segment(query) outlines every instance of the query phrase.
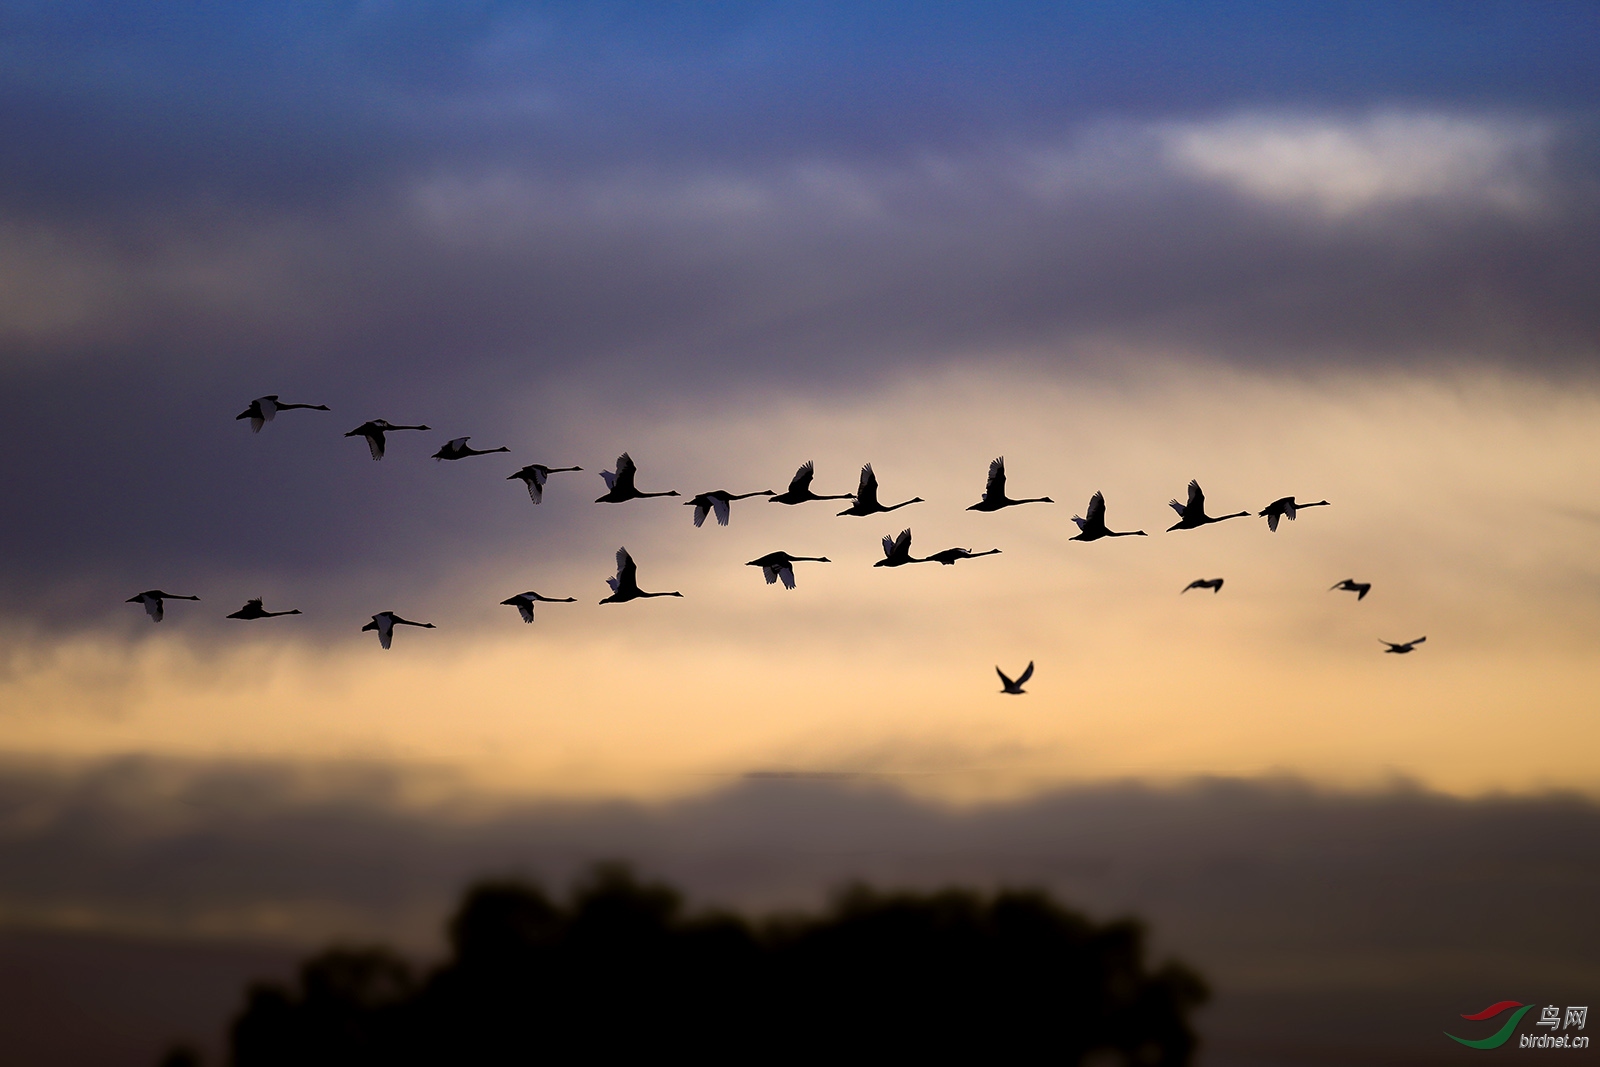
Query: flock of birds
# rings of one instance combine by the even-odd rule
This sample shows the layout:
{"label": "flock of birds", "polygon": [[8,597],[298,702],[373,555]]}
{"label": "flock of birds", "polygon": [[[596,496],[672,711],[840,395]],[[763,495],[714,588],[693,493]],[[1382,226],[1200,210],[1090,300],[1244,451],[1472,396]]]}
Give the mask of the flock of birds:
{"label": "flock of birds", "polygon": [[[694,508],[692,522],[698,529],[709,515],[721,526],[728,526],[733,501],[765,496],[769,503],[796,505],[814,501],[847,500],[851,502],[837,515],[861,517],[888,513],[924,501],[918,497],[887,505],[880,501],[878,483],[870,462],[862,467],[856,493],[820,494],[813,492],[814,464],[810,460],[800,466],[783,494],[766,489],[739,494],[719,489],[700,493],[682,503]],[[872,565],[890,568],[919,563],[953,565],[957,562],[1000,553],[998,548],[979,551],[961,547],[947,548],[922,557],[911,555],[912,535],[910,528],[882,539],[883,558]],[[676,490],[645,492],[636,486],[637,466],[625,451],[611,470],[599,472],[607,490],[596,503],[620,503],[643,498],[681,496]],[[649,592],[638,586],[637,565],[624,546],[616,552],[616,574],[606,580],[612,592],[598,603],[613,604],[655,597],[682,597],[679,591]],[[1253,514],[1248,510],[1217,516],[1207,515],[1204,491],[1196,480],[1189,481],[1186,501],[1169,501],[1179,519],[1167,531],[1189,530]],[[1032,503],[1055,503],[1050,497],[1009,498],[1003,456],[991,461],[982,498],[965,510],[987,512]],[[1069,540],[1087,542],[1109,537],[1148,536],[1144,530],[1116,531],[1107,528],[1105,497],[1097,490],[1089,500],[1085,514],[1071,517],[1080,532]],[[829,558],[774,551],[746,564],[761,569],[767,584],[795,588],[794,564],[802,562],[830,563]],[[327,405],[282,402],[276,394],[257,398],[235,419],[248,421],[256,434],[281,411],[300,409],[328,411]],[[375,418],[343,435],[365,438],[373,460],[384,459],[388,432],[431,430],[426,424],[402,425]],[[554,467],[530,463],[506,478],[524,482],[533,504],[539,505],[550,474],[583,471],[580,466]],[[1328,501],[1300,502],[1290,495],[1273,501],[1254,516],[1266,518],[1269,531],[1276,532],[1282,519],[1295,520],[1300,509],[1330,505]],[[434,624],[406,619],[387,609],[374,615],[361,631],[375,631],[383,649],[390,649],[396,625],[435,629]],[[142,604],[152,621],[161,622],[168,600],[199,601],[199,596],[175,594],[156,589],[137,594],[126,602]],[[470,436],[448,440],[431,458],[442,461],[509,452],[508,446],[480,450],[469,446]],[[537,603],[575,603],[574,597],[556,598],[525,590],[500,603],[517,608],[524,622],[532,624]],[[300,610],[266,611],[262,598],[253,598],[226,618],[252,620],[301,614]],[[1032,661],[1015,680],[996,667],[1005,695],[1021,695],[1035,668]],[[1372,584],[1350,578],[1338,582],[1328,590],[1356,592],[1358,602],[1368,594]],[[1385,653],[1408,654],[1427,639],[1420,637],[1407,642],[1380,641]],[[1195,589],[1222,590],[1224,578],[1192,580],[1180,593]]]}

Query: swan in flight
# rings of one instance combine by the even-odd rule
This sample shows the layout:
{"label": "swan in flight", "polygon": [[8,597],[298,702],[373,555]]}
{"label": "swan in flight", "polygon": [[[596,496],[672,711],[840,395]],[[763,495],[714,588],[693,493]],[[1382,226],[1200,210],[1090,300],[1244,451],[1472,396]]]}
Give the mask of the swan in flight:
{"label": "swan in flight", "polygon": [[502,452],[510,452],[509,448],[505,446],[484,450],[479,450],[468,446],[469,437],[460,437],[449,441],[436,453],[431,458],[438,460],[457,460],[471,456],[484,455]]}
{"label": "swan in flight", "polygon": [[984,512],[994,512],[1006,507],[1034,502],[1054,502],[1048,497],[1016,499],[1006,497],[1006,476],[1004,466],[1004,456],[993,459],[989,467],[986,486],[980,501],[966,509]]}
{"label": "swan in flight", "polygon": [[372,457],[375,461],[383,459],[385,452],[385,433],[389,431],[406,430],[418,430],[425,431],[432,428],[426,425],[400,425],[392,424],[382,419],[368,421],[342,436],[349,437],[361,436],[367,439]]}
{"label": "swan in flight", "polygon": [[885,535],[882,539],[882,546],[885,559],[874,562],[873,567],[896,567],[912,563],[928,562],[910,555],[910,548],[912,536],[911,531],[908,527],[895,538]]}
{"label": "swan in flight", "polygon": [[409,625],[424,628],[435,628],[434,624],[416,622],[404,619],[392,611],[383,611],[371,617],[372,621],[361,628],[362,632],[375,630],[378,634],[381,646],[386,650],[390,649],[395,625]]}
{"label": "swan in flight", "polygon": [[1023,695],[1026,691],[1021,687],[1029,681],[1034,671],[1034,664],[1031,660],[1027,667],[1017,679],[1013,680],[996,666],[996,670],[1003,685],[1002,693],[1010,695]]}
{"label": "swan in flight", "polygon": [[802,557],[794,556],[784,551],[776,551],[749,562],[745,565],[761,567],[767,584],[771,585],[780,579],[787,590],[795,589],[795,581],[792,565],[796,562],[804,561],[821,562],[832,562],[826,557]]}
{"label": "swan in flight", "polygon": [[245,411],[236,416],[236,421],[249,419],[253,433],[259,433],[265,423],[273,421],[277,412],[294,409],[307,409],[325,411],[331,410],[325,405],[314,404],[282,403],[275,393],[254,399]]}
{"label": "swan in flight", "polygon": [[595,502],[617,503],[639,498],[682,495],[676,491],[648,492],[639,491],[633,484],[637,469],[629,454],[625,452],[617,458],[615,471],[601,471],[600,476],[608,486],[608,492]]}
{"label": "swan in flight", "polygon": [[148,590],[128,599],[125,603],[141,603],[154,622],[160,623],[164,617],[164,601],[170,599],[179,599],[195,601],[199,600],[199,596],[187,596],[167,593],[159,590]]}
{"label": "swan in flight", "polygon": [[1224,583],[1224,579],[1220,578],[1212,579],[1197,579],[1188,584],[1180,593],[1185,593],[1192,589],[1211,589],[1214,594],[1220,591]]}
{"label": "swan in flight", "polygon": [[1281,517],[1291,521],[1295,521],[1298,509],[1320,506],[1331,506],[1327,500],[1297,503],[1293,495],[1273,501],[1263,510],[1259,512],[1258,516],[1266,517],[1269,531],[1276,532]]}
{"label": "swan in flight", "polygon": [[1088,505],[1086,518],[1074,515],[1071,520],[1080,528],[1080,533],[1069,540],[1089,542],[1105,537],[1146,536],[1143,530],[1121,532],[1108,530],[1105,521],[1106,506],[1103,494],[1098,491],[1091,498]]}
{"label": "swan in flight", "polygon": [[837,515],[864,516],[884,512],[889,512],[914,503],[923,502],[922,498],[918,497],[890,506],[881,505],[878,500],[878,484],[870,462],[862,467],[858,490],[850,507]]}
{"label": "swan in flight", "polygon": [[1356,592],[1358,601],[1364,598],[1371,589],[1371,583],[1363,583],[1357,582],[1352,578],[1348,578],[1330,587],[1329,591],[1339,590]]}
{"label": "swan in flight", "polygon": [[584,468],[576,466],[552,468],[541,464],[530,464],[511,475],[505,480],[521,480],[525,482],[532,502],[537,505],[541,503],[543,488],[550,473],[580,471]]}
{"label": "swan in flight", "polygon": [[576,602],[575,598],[551,598],[543,596],[533,591],[526,591],[499,602],[503,605],[516,607],[521,615],[524,622],[530,624],[534,622],[534,606],[536,602],[557,603],[572,603]]}
{"label": "swan in flight", "polygon": [[1414,651],[1415,646],[1427,641],[1425,636],[1403,643],[1396,643],[1390,642],[1380,639],[1380,642],[1388,646],[1384,651],[1385,653],[1406,654]]}
{"label": "swan in flight", "polygon": [[1191,480],[1189,485],[1186,505],[1173,498],[1169,503],[1179,516],[1179,522],[1168,528],[1168,532],[1181,529],[1194,529],[1207,524],[1219,522],[1236,517],[1247,517],[1251,514],[1247,511],[1214,517],[1205,515],[1205,499],[1204,494],[1197,480]]}
{"label": "swan in flight", "polygon": [[599,602],[600,604],[615,603],[622,603],[640,598],[661,597],[683,597],[682,592],[646,592],[639,589],[636,578],[637,567],[625,547],[620,547],[616,553],[617,573],[615,577],[606,579],[613,593]]}
{"label": "swan in flight", "polygon": [[818,495],[809,488],[814,477],[814,463],[809,460],[799,467],[785,492],[771,497],[768,502],[793,505],[808,501],[841,499],[854,500],[854,494]]}
{"label": "swan in flight", "polygon": [[239,610],[225,617],[233,619],[252,620],[290,615],[297,615],[302,613],[298,608],[285,611],[268,611],[263,608],[263,598],[252,598]]}
{"label": "swan in flight", "polygon": [[685,506],[694,506],[693,521],[695,528],[701,527],[708,513],[714,512],[718,526],[727,526],[729,521],[730,502],[756,496],[774,496],[773,490],[758,491],[742,494],[733,494],[725,490],[716,490],[696,495],[690,500],[684,502]]}
{"label": "swan in flight", "polygon": [[958,547],[953,547],[934,553],[922,561],[929,562],[935,562],[945,565],[953,565],[957,560],[975,558],[988,555],[1001,553],[998,548],[980,552]]}

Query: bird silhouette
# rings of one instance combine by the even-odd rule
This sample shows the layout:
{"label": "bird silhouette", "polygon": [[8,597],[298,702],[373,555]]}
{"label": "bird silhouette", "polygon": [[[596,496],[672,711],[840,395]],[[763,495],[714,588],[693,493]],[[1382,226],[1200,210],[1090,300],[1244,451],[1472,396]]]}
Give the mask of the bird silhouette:
{"label": "bird silhouette", "polygon": [[1187,504],[1181,504],[1175,498],[1169,502],[1180,518],[1179,522],[1168,528],[1168,532],[1181,529],[1187,530],[1237,517],[1248,517],[1250,513],[1245,511],[1222,516],[1210,517],[1205,514],[1205,499],[1204,494],[1197,480],[1192,480],[1188,485]]}
{"label": "bird silhouette", "polygon": [[964,548],[953,547],[932,554],[924,559],[925,562],[935,562],[945,565],[952,565],[959,560],[975,558],[988,555],[1001,553],[998,548],[979,552]]}
{"label": "bird silhouette", "polygon": [[386,650],[390,649],[395,625],[408,625],[423,628],[435,628],[434,624],[417,622],[404,619],[392,611],[383,611],[372,616],[370,622],[361,628],[362,632],[376,630],[382,648]]}
{"label": "bird silhouette", "polygon": [[280,402],[276,393],[254,399],[245,411],[236,416],[236,421],[249,419],[253,433],[259,433],[265,423],[273,421],[277,412],[294,409],[307,409],[325,411],[331,410],[325,405],[289,403]]}
{"label": "bird silhouette", "polygon": [[994,512],[1006,507],[1033,502],[1054,502],[1048,497],[1017,499],[1012,499],[1006,496],[1006,476],[1004,466],[1004,456],[995,458],[990,464],[985,488],[981,501],[965,509],[984,512]]}
{"label": "bird silhouette", "polygon": [[1096,491],[1089,501],[1086,518],[1074,515],[1071,520],[1078,526],[1080,533],[1069,540],[1089,542],[1105,537],[1146,536],[1143,530],[1121,532],[1111,531],[1106,526],[1105,520],[1106,506],[1102,492]]}
{"label": "bird silhouette", "polygon": [[438,460],[457,460],[471,456],[483,455],[510,451],[509,447],[505,446],[484,450],[479,450],[466,445],[471,437],[460,437],[449,441],[436,453],[431,458]]}
{"label": "bird silhouette", "polygon": [[1029,681],[1034,671],[1034,664],[1031,660],[1027,667],[1017,679],[1013,680],[996,666],[996,671],[1003,685],[1002,693],[1009,695],[1023,695],[1026,691],[1021,687]]}
{"label": "bird silhouette", "polygon": [[349,437],[361,436],[366,438],[373,460],[382,460],[385,454],[386,432],[402,430],[416,430],[425,431],[432,428],[426,425],[400,425],[392,424],[382,419],[368,421],[342,436]]}
{"label": "bird silhouette", "polygon": [[1395,643],[1380,639],[1380,642],[1388,646],[1384,651],[1385,653],[1404,654],[1412,652],[1415,646],[1426,641],[1426,637],[1424,636],[1405,643]]}
{"label": "bird silhouette", "polygon": [[910,555],[910,548],[912,536],[911,531],[908,527],[895,538],[885,535],[882,539],[882,546],[885,559],[874,562],[873,567],[897,567],[912,563],[928,562]]}
{"label": "bird silhouette", "polygon": [[541,464],[530,464],[511,475],[505,480],[521,480],[525,482],[532,502],[537,505],[541,503],[543,488],[550,473],[580,471],[584,468],[576,466],[552,468]]}
{"label": "bird silhouette", "polygon": [[1363,583],[1357,582],[1352,578],[1348,578],[1330,587],[1329,591],[1339,590],[1356,592],[1358,601],[1364,598],[1371,589],[1371,583]]}
{"label": "bird silhouette", "polygon": [[794,556],[784,551],[776,551],[749,562],[745,565],[761,567],[767,584],[771,585],[780,579],[787,590],[795,589],[795,581],[792,564],[799,561],[832,562],[826,557],[804,557]]}
{"label": "bird silhouette", "polygon": [[603,471],[599,474],[608,486],[608,492],[595,500],[598,502],[617,503],[639,498],[682,495],[676,491],[654,492],[641,492],[635,486],[634,481],[637,469],[629,454],[625,452],[617,458],[615,471]]}
{"label": "bird silhouette", "polygon": [[263,608],[263,598],[252,598],[246,602],[242,608],[225,616],[231,619],[252,620],[282,616],[303,614],[298,608],[285,611],[268,611]]}
{"label": "bird silhouette", "polygon": [[682,592],[642,592],[637,585],[637,567],[625,547],[620,547],[616,553],[617,572],[615,577],[606,579],[613,593],[598,603],[602,604],[627,602],[639,598],[664,597],[683,597]]}
{"label": "bird silhouette", "polygon": [[756,496],[774,496],[773,490],[758,491],[742,494],[733,494],[725,490],[715,490],[697,495],[690,500],[684,502],[685,506],[694,506],[693,521],[695,527],[701,527],[708,513],[714,512],[718,526],[727,526],[729,521],[730,502]]}
{"label": "bird silhouette", "polygon": [[1212,579],[1197,579],[1188,584],[1180,593],[1185,593],[1192,589],[1208,589],[1212,590],[1214,594],[1220,591],[1224,583],[1224,579],[1220,578]]}
{"label": "bird silhouette", "polygon": [[1320,506],[1331,506],[1327,500],[1313,502],[1297,503],[1292,495],[1274,501],[1257,514],[1265,517],[1270,531],[1276,533],[1280,518],[1286,518],[1291,521],[1295,521],[1298,509]]}
{"label": "bird silhouette", "polygon": [[885,512],[889,512],[914,503],[923,502],[922,498],[918,497],[890,506],[881,505],[878,500],[878,484],[870,462],[862,467],[858,490],[850,507],[837,515],[863,516]]}
{"label": "bird silhouette", "polygon": [[768,502],[793,505],[808,501],[841,499],[854,500],[854,494],[820,495],[813,492],[810,487],[814,476],[814,463],[810,459],[799,467],[785,492],[771,497]]}
{"label": "bird silhouette", "polygon": [[575,598],[551,598],[543,596],[533,591],[526,591],[499,602],[503,605],[516,607],[519,611],[524,622],[530,624],[534,622],[534,606],[536,602],[557,603],[572,603],[576,602]]}
{"label": "bird silhouette", "polygon": [[164,600],[175,599],[197,601],[201,598],[197,596],[188,596],[168,593],[158,590],[149,590],[127,599],[125,603],[141,603],[154,622],[160,623],[164,617]]}

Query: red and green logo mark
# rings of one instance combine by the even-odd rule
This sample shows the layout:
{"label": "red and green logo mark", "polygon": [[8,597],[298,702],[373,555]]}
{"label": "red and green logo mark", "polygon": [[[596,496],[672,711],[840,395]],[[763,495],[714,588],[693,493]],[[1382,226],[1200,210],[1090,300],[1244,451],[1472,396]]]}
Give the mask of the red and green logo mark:
{"label": "red and green logo mark", "polygon": [[1534,1006],[1510,1000],[1505,1000],[1493,1004],[1478,1012],[1471,1014],[1462,1014],[1462,1018],[1471,1021],[1481,1021],[1493,1018],[1510,1009],[1516,1009],[1500,1029],[1489,1037],[1473,1040],[1462,1038],[1446,1032],[1446,1036],[1465,1046],[1478,1049],[1491,1049],[1499,1047],[1507,1042],[1521,1019]]}

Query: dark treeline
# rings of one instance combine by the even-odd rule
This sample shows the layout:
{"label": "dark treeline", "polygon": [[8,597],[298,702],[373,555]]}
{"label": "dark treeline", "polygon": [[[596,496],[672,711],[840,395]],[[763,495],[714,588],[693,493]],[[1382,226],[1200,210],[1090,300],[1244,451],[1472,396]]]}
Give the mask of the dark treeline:
{"label": "dark treeline", "polygon": [[1096,1050],[1115,1050],[1127,1064],[1189,1064],[1197,1041],[1188,1016],[1208,995],[1200,976],[1179,963],[1146,969],[1143,928],[1132,920],[1097,925],[1034,891],[890,893],[859,887],[845,891],[824,914],[753,922],[729,913],[688,915],[678,892],[613,866],[600,868],[578,885],[564,906],[533,885],[488,883],[469,890],[450,926],[451,956],[426,974],[387,949],[330,949],[304,962],[296,987],[254,985],[231,1032],[234,1067],[295,1065],[500,1064],[595,1061],[678,1053],[703,1061],[786,1062],[877,1056],[1075,1064]]}

